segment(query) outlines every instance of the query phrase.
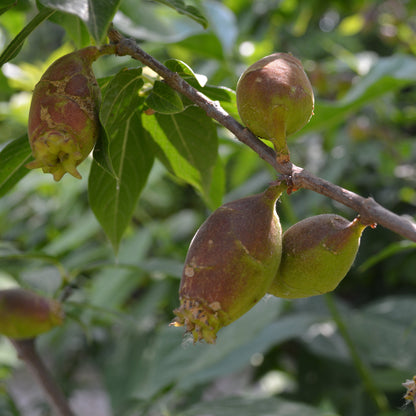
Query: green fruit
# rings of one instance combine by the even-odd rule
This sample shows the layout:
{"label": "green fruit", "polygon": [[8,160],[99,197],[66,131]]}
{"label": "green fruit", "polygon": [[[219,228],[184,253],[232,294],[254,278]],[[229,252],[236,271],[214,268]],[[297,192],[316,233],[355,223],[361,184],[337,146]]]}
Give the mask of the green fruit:
{"label": "green fruit", "polygon": [[180,296],[180,307],[173,312],[178,316],[172,324],[176,326],[185,325],[186,331],[192,333],[194,342],[204,339],[207,343],[214,343],[218,330],[234,321],[254,306],[265,294],[279,266],[281,254],[281,225],[275,209],[276,201],[286,187],[280,183],[271,185],[265,192],[224,204],[208,217],[194,236],[187,254],[179,292]]}
{"label": "green fruit", "polygon": [[308,123],[313,113],[314,105],[314,96],[311,84],[299,60],[290,54],[282,53],[275,53],[261,59],[250,66],[241,76],[237,84],[236,93],[238,111],[243,122],[255,135],[273,142],[279,161],[284,163],[289,161],[289,152],[286,142],[286,137],[296,132]]}
{"label": "green fruit", "polygon": [[43,297],[33,292],[19,288],[0,290],[0,334],[15,339],[22,339],[31,338],[48,331],[54,327],[61,324],[64,316],[62,308],[60,303],[54,300]]}
{"label": "green fruit", "polygon": [[340,216],[333,214],[322,214],[302,220],[289,228],[284,234],[282,240],[282,257],[280,267],[267,293],[283,298],[300,298],[318,295],[334,290],[352,266],[358,250],[362,233],[366,226],[361,223],[358,218],[351,222]]}
{"label": "green fruit", "polygon": [[100,91],[91,66],[94,61],[101,55],[114,52],[114,46],[108,45],[100,49],[91,46],[66,55],[54,62],[46,71],[34,89],[29,115],[28,134],[30,143],[35,160],[26,165],[29,169],[42,168],[44,173],[51,173],[56,181],[60,180],[65,173],[69,173],[78,179],[82,178],[76,167],[86,158],[93,148],[99,135],[99,123],[98,114],[100,95]]}

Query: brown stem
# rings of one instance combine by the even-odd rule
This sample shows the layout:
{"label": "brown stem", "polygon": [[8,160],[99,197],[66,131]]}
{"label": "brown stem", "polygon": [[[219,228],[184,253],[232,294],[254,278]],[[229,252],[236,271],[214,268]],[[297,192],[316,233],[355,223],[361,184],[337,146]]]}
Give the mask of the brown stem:
{"label": "brown stem", "polygon": [[35,338],[27,339],[22,340],[10,339],[18,354],[19,358],[23,360],[30,369],[45,391],[47,399],[54,408],[58,415],[63,416],[74,416],[70,408],[66,398],[41,358],[37,352],[35,344]]}
{"label": "brown stem", "polygon": [[247,145],[278,172],[291,177],[293,188],[305,188],[326,196],[351,208],[360,214],[363,223],[368,224],[377,223],[416,243],[416,224],[409,219],[395,214],[383,207],[371,198],[365,198],[334,184],[315,176],[290,162],[282,164],[276,160],[276,153],[225,111],[217,101],[213,101],[194,88],[177,74],[171,71],[161,63],[141,49],[133,40],[125,38],[118,32],[113,29],[109,32],[109,39],[117,45],[117,55],[129,55],[133,58],[138,60],[149,67],[161,76],[168,85],[188,98],[197,105],[206,111],[207,115],[214,119],[233,133],[237,139]]}

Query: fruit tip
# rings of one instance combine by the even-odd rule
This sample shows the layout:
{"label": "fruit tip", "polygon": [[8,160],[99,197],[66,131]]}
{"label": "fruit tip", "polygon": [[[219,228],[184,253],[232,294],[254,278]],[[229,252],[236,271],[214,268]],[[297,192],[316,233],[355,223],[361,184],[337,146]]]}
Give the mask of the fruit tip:
{"label": "fruit tip", "polygon": [[376,228],[378,224],[375,222],[371,221],[367,221],[360,215],[356,215],[358,216],[354,218],[352,222],[352,224],[356,224],[361,226],[362,230],[369,226],[370,228],[374,229]]}

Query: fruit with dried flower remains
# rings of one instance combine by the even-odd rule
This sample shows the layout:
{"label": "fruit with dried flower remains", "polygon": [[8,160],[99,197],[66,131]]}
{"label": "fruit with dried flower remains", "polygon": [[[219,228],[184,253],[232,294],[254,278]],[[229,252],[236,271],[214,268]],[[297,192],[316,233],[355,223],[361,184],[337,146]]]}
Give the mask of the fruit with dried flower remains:
{"label": "fruit with dried flower remains", "polygon": [[185,326],[187,332],[192,332],[194,342],[204,339],[207,343],[214,343],[218,330],[234,321],[254,306],[265,294],[279,266],[281,254],[281,225],[275,209],[276,201],[286,187],[286,184],[275,183],[262,193],[227,203],[216,210],[202,225],[194,236],[187,254],[180,287],[180,307],[173,312],[178,316],[172,324],[176,326]]}
{"label": "fruit with dried flower remains", "polygon": [[66,55],[57,60],[47,69],[34,89],[29,113],[28,134],[33,155],[35,160],[26,165],[29,169],[42,168],[44,173],[51,173],[56,181],[60,180],[67,172],[80,180],[81,176],[76,167],[86,158],[93,148],[99,135],[99,125],[98,112],[100,96],[100,91],[91,66],[98,57],[104,54],[114,53],[115,49],[114,45],[106,45],[101,48],[91,46]]}

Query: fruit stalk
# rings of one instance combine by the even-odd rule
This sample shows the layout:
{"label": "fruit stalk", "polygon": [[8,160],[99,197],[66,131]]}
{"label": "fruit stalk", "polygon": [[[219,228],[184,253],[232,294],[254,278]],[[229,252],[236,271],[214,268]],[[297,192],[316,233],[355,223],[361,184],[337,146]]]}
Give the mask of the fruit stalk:
{"label": "fruit stalk", "polygon": [[26,339],[22,340],[10,339],[17,352],[20,359],[24,361],[44,390],[47,398],[51,405],[55,410],[57,415],[62,416],[74,416],[74,414],[70,408],[67,400],[62,391],[54,379],[52,375],[39,355],[36,349],[35,343],[35,339]]}

